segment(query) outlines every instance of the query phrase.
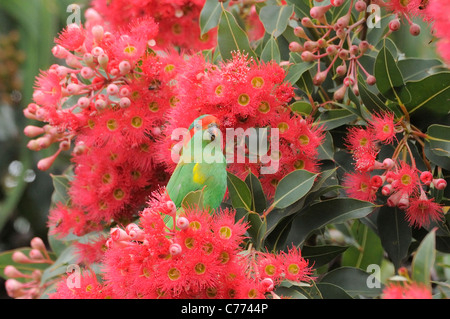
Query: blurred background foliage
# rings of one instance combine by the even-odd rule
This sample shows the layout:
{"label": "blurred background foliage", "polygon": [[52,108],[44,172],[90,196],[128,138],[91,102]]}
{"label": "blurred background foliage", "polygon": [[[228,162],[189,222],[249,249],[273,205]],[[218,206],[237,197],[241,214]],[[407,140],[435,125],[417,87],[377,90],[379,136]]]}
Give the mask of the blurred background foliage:
{"label": "blurred background foliage", "polygon": [[[47,233],[46,223],[53,187],[49,173],[57,174],[67,166],[68,158],[63,158],[48,172],[37,171],[36,164],[39,159],[52,154],[52,149],[38,153],[30,151],[26,146],[29,139],[23,135],[24,126],[34,123],[24,117],[22,111],[31,101],[35,78],[41,70],[46,70],[56,60],[51,53],[55,37],[66,24],[67,19],[72,12],[67,7],[75,2],[71,0],[0,0],[0,251],[27,246],[33,237],[38,236],[45,240]],[[5,296],[3,282],[0,282],[0,298]],[[77,1],[83,11],[88,1]]]}
{"label": "blurred background foliage", "polygon": [[[0,252],[29,245],[31,238],[38,236],[46,240],[47,234],[47,216],[53,190],[52,180],[49,174],[59,174],[68,166],[69,158],[60,156],[49,172],[39,172],[35,166],[39,159],[53,154],[54,148],[38,152],[31,152],[26,146],[29,139],[23,135],[24,126],[34,123],[24,117],[22,111],[31,101],[35,78],[41,70],[46,70],[56,61],[51,52],[55,37],[67,23],[67,19],[72,12],[67,8],[72,4],[78,4],[83,12],[88,4],[88,0],[77,1],[69,0],[0,0]],[[418,37],[410,37],[407,26],[391,36],[402,53],[409,57],[436,58],[436,54],[429,27],[421,21],[417,21],[422,27],[423,33]],[[4,291],[4,283],[0,277],[0,298],[8,298]]]}

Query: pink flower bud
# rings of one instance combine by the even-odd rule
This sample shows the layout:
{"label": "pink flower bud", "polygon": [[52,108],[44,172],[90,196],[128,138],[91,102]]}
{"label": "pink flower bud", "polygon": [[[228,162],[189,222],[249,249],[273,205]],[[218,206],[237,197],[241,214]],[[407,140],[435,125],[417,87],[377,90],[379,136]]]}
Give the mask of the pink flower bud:
{"label": "pink flower bud", "polygon": [[303,47],[304,49],[308,51],[312,51],[318,47],[318,43],[316,41],[312,41],[308,40],[304,42]]}
{"label": "pink flower bud", "polygon": [[174,202],[172,201],[167,201],[166,204],[167,209],[168,213],[166,214],[175,214],[177,210],[177,208]]}
{"label": "pink flower bud", "polygon": [[338,101],[340,101],[344,99],[347,88],[345,85],[342,85],[339,89],[334,92],[333,98]]}
{"label": "pink flower bud", "polygon": [[344,76],[346,74],[347,70],[346,64],[344,63],[343,65],[339,65],[336,69],[336,74],[340,76]]}
{"label": "pink flower bud", "polygon": [[89,67],[83,67],[80,72],[81,76],[85,79],[89,79],[93,77],[95,73],[93,69]]}
{"label": "pink flower bud", "polygon": [[395,163],[391,158],[387,158],[383,160],[383,168],[386,169],[391,169],[395,164]]}
{"label": "pink flower bud", "polygon": [[77,69],[81,69],[83,66],[80,62],[77,57],[71,54],[64,60],[69,67]]}
{"label": "pink flower bud", "polygon": [[70,149],[70,142],[67,140],[63,140],[65,141],[61,141],[59,144],[59,148],[63,151],[66,151]]}
{"label": "pink flower bud", "polygon": [[339,58],[342,60],[348,60],[350,56],[350,52],[349,51],[345,49],[341,49],[338,54]]}
{"label": "pink flower bud", "polygon": [[409,206],[409,195],[407,193],[403,193],[400,197],[400,198],[397,204],[397,207],[403,210],[407,209]]}
{"label": "pink flower bud", "polygon": [[272,279],[270,278],[264,278],[260,283],[263,291],[268,292],[272,291],[274,288],[274,283]]}
{"label": "pink flower bud", "polygon": [[433,176],[431,172],[427,171],[423,171],[420,176],[420,180],[421,180],[423,184],[427,185],[427,186],[431,184],[433,180]]}
{"label": "pink flower bud", "polygon": [[350,21],[350,15],[346,14],[346,15],[339,18],[336,23],[336,27],[340,29],[343,29],[347,27]]}
{"label": "pink flower bud", "polygon": [[69,55],[69,51],[68,51],[63,47],[61,45],[57,45],[52,48],[52,53],[56,58],[60,59],[64,59]]}
{"label": "pink flower bud", "polygon": [[169,248],[169,251],[172,256],[175,256],[181,253],[182,251],[182,247],[178,244],[174,243],[176,244],[171,244]]}
{"label": "pink flower bud", "polygon": [[44,243],[42,239],[38,237],[34,237],[30,242],[31,247],[34,249],[36,249],[42,251],[46,251],[46,248]]}
{"label": "pink flower bud", "polygon": [[130,99],[126,97],[122,97],[119,102],[119,106],[122,108],[126,108],[130,106],[131,104],[131,103]]}
{"label": "pink flower bud", "polygon": [[96,100],[94,104],[96,108],[96,109],[101,110],[105,108],[106,108],[107,104],[108,103],[104,100],[99,98],[99,99]]}
{"label": "pink flower bud", "polygon": [[83,109],[87,108],[90,104],[90,99],[86,97],[82,97],[80,98],[79,98],[77,103],[79,107]]}
{"label": "pink flower bud", "polygon": [[355,81],[353,77],[351,76],[347,76],[344,80],[344,85],[348,87],[351,86],[353,86],[355,83]]}
{"label": "pink flower bud", "polygon": [[112,228],[110,231],[110,233],[112,240],[116,242],[119,241],[127,241],[131,240],[131,237],[127,234],[125,230],[118,228]]}
{"label": "pink flower bud", "polygon": [[337,51],[338,53],[337,46],[335,45],[331,45],[326,48],[326,52],[331,55],[336,55]]}
{"label": "pink flower bud", "polygon": [[314,76],[313,80],[313,84],[316,86],[320,86],[325,80],[327,76],[327,72],[325,71],[321,71],[323,72],[319,72]]}
{"label": "pink flower bud", "polygon": [[124,75],[129,73],[131,69],[131,66],[129,62],[127,61],[121,61],[119,64],[119,69],[121,74]]}
{"label": "pink flower bud", "polygon": [[446,188],[447,184],[447,183],[444,178],[440,178],[436,179],[433,179],[433,183],[435,188],[439,190],[442,190]]}
{"label": "pink flower bud", "polygon": [[12,255],[12,260],[17,263],[30,263],[31,261],[23,252],[19,251],[15,251]]}
{"label": "pink flower bud", "polygon": [[391,194],[393,190],[393,188],[391,184],[388,184],[383,186],[381,191],[382,195],[387,196],[391,195]]}
{"label": "pink flower bud", "polygon": [[119,89],[117,85],[115,84],[109,84],[107,87],[106,92],[107,90],[108,95],[117,95],[119,93]]}
{"label": "pink flower bud", "polygon": [[372,186],[376,187],[377,188],[381,187],[383,185],[385,178],[384,176],[377,175],[373,175],[375,176],[372,176],[371,181]]}
{"label": "pink flower bud", "polygon": [[369,75],[366,80],[366,83],[371,86],[375,84],[376,83],[376,79],[375,76],[371,75]]}
{"label": "pink flower bud", "polygon": [[91,52],[91,54],[95,57],[97,57],[101,55],[102,54],[104,54],[104,50],[100,47],[94,47]]}
{"label": "pink flower bud", "polygon": [[82,142],[78,142],[75,146],[73,152],[76,155],[82,155],[87,149],[86,145]]}
{"label": "pink flower bud", "polygon": [[76,95],[80,90],[80,86],[78,84],[70,83],[67,87],[67,92],[71,95]]}
{"label": "pink flower bud", "polygon": [[327,11],[333,6],[331,5],[328,5],[324,6],[316,6],[310,9],[310,16],[315,19],[318,19],[324,16]]}
{"label": "pink flower bud", "polygon": [[178,219],[177,217],[176,223],[177,227],[181,229],[182,230],[187,229],[189,226],[189,220],[185,217],[179,217]]}
{"label": "pink flower bud", "polygon": [[9,296],[12,298],[16,298],[24,294],[24,292],[20,290],[22,289],[24,284],[21,283],[15,279],[7,279],[5,283],[5,288],[7,292],[8,296]]}
{"label": "pink flower bud", "polygon": [[401,24],[399,19],[393,19],[395,20],[391,20],[388,25],[390,30],[392,31],[396,31],[400,29]]}
{"label": "pink flower bud", "polygon": [[20,272],[17,268],[11,265],[7,265],[4,270],[4,273],[6,277],[13,278],[21,278],[25,275],[24,274]]}
{"label": "pink flower bud", "polygon": [[400,199],[401,195],[401,193],[399,192],[397,192],[393,194],[387,199],[387,205],[390,207],[396,207]]}
{"label": "pink flower bud", "polygon": [[294,33],[297,37],[301,38],[308,39],[308,38],[304,30],[301,26],[298,26],[294,28]]}
{"label": "pink flower bud", "polygon": [[89,53],[85,53],[83,56],[83,60],[86,64],[87,66],[93,68],[91,67],[95,67],[94,55],[93,57],[93,55]]}
{"label": "pink flower bud", "polygon": [[341,6],[344,2],[344,0],[331,0],[331,4],[336,7]]}
{"label": "pink flower bud", "polygon": [[107,66],[109,59],[108,55],[107,55],[103,53],[98,56],[97,60],[100,66],[104,69],[108,68],[107,67]]}
{"label": "pink flower bud", "polygon": [[315,58],[314,54],[309,51],[303,51],[301,55],[301,59],[306,62],[311,62],[311,61],[315,60]]}
{"label": "pink flower bud", "polygon": [[418,36],[421,32],[421,28],[418,24],[412,23],[409,30],[410,34],[414,36]]}
{"label": "pink flower bud", "polygon": [[103,26],[99,25],[94,25],[91,30],[95,40],[99,42],[103,39],[104,34],[104,30]]}
{"label": "pink flower bud", "polygon": [[55,154],[46,158],[40,160],[37,164],[37,168],[42,171],[45,171],[49,169],[53,164],[57,157],[58,153],[55,153]]}
{"label": "pink flower bud", "polygon": [[31,125],[29,125],[24,128],[24,134],[28,137],[32,138],[42,134],[44,133],[44,129],[43,128]]}
{"label": "pink flower bud", "polygon": [[122,86],[119,91],[119,96],[124,97],[126,97],[130,95],[131,94],[130,90],[128,86]]}
{"label": "pink flower bud", "polygon": [[301,23],[304,27],[306,27],[310,28],[314,27],[314,25],[311,20],[311,19],[307,17],[303,17],[305,18],[302,18]]}
{"label": "pink flower bud", "polygon": [[367,6],[365,2],[366,1],[360,0],[358,0],[355,4],[355,9],[359,12],[364,12],[366,10]]}
{"label": "pink flower bud", "polygon": [[30,258],[34,260],[40,260],[44,259],[44,257],[40,251],[41,250],[35,249],[31,249],[31,251],[29,253]]}
{"label": "pink flower bud", "polygon": [[294,41],[289,44],[289,50],[292,52],[300,52],[304,51],[304,50],[303,46],[299,43]]}
{"label": "pink flower bud", "polygon": [[133,223],[132,223],[128,225],[127,224],[126,231],[128,235],[129,235],[132,240],[136,240],[140,241],[143,239],[144,239],[145,232],[137,225]]}
{"label": "pink flower bud", "polygon": [[359,88],[357,84],[358,83],[355,83],[352,88],[352,90],[355,96],[359,96]]}

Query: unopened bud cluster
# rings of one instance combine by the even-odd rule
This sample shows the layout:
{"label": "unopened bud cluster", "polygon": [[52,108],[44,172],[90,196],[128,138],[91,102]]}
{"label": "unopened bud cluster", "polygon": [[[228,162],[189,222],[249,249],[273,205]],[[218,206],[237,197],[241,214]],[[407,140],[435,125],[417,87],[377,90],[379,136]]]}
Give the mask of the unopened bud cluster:
{"label": "unopened bud cluster", "polygon": [[[7,265],[4,269],[4,275],[9,278],[5,281],[5,286],[8,296],[17,299],[31,299],[38,298],[50,283],[48,283],[41,285],[42,270],[36,269],[30,271],[26,270],[29,264],[53,264],[54,262],[49,255],[44,243],[41,238],[36,237],[31,240],[31,249],[26,253],[21,250],[17,250],[13,252],[11,257],[16,266],[12,265]],[[22,267],[17,266],[19,263]]]}

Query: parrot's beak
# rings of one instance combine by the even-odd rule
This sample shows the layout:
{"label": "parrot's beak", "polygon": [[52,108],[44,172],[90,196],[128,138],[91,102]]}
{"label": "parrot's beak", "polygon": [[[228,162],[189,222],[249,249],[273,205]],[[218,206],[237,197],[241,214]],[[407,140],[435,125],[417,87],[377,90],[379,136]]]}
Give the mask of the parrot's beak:
{"label": "parrot's beak", "polygon": [[218,124],[212,123],[208,129],[208,134],[209,132],[211,142],[213,141],[220,135],[220,131],[217,125]]}

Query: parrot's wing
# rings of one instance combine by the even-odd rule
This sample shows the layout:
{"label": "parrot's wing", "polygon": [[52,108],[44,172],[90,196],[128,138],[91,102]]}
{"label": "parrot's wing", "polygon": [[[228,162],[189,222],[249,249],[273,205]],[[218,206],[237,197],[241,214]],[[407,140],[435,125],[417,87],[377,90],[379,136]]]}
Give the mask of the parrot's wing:
{"label": "parrot's wing", "polygon": [[195,163],[186,163],[180,162],[177,166],[168,183],[166,187],[168,193],[171,200],[175,203],[176,207],[180,207],[183,199],[187,193],[201,189],[202,185],[197,183],[193,181],[193,168],[195,165]]}

